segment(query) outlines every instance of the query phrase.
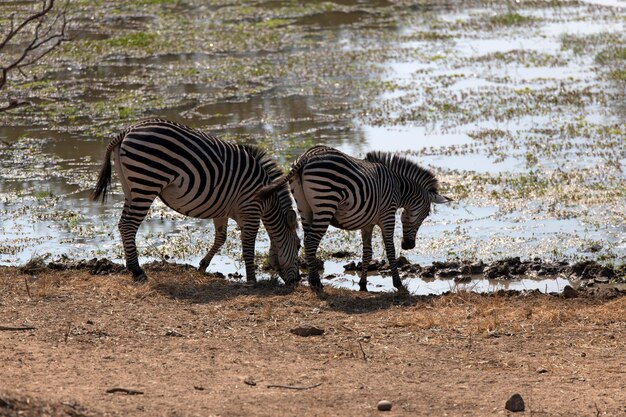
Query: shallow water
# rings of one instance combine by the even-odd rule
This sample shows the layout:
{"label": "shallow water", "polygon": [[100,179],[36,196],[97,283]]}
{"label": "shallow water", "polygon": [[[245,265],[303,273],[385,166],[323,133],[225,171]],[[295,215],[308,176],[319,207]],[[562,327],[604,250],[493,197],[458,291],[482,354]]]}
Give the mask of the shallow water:
{"label": "shallow water", "polygon": [[[401,253],[414,262],[424,263],[458,257],[489,261],[507,256],[577,259],[585,256],[619,264],[626,259],[626,234],[623,211],[626,200],[626,112],[623,85],[609,76],[621,61],[599,62],[609,44],[624,48],[622,2],[616,0],[608,8],[571,4],[559,8],[527,6],[514,11],[535,20],[503,26],[490,23],[493,15],[506,15],[508,10],[469,6],[448,8],[435,5],[400,10],[385,1],[367,4],[345,1],[327,10],[316,3],[294,9],[290,2],[272,2],[249,8],[209,6],[191,1],[163,9],[145,9],[142,17],[109,5],[111,17],[91,26],[87,39],[62,52],[39,71],[39,82],[24,89],[44,98],[39,105],[0,115],[0,236],[0,265],[17,265],[39,255],[121,259],[122,250],[116,226],[121,206],[121,191],[115,179],[113,193],[105,206],[88,200],[106,144],[114,134],[141,117],[160,116],[198,127],[224,138],[262,146],[287,165],[305,149],[320,142],[357,156],[376,149],[405,153],[435,171],[454,204],[437,208],[421,228],[415,250]],[[159,203],[142,226],[138,240],[143,261],[162,258],[196,264],[211,244],[213,224],[180,217]],[[242,272],[238,232],[231,223],[229,241],[209,269],[226,273]],[[322,246],[326,252],[354,248],[360,234],[331,229]],[[140,48],[132,45],[137,29],[160,40]],[[441,291],[437,284],[416,282],[409,285],[417,291]],[[260,234],[257,253],[266,253],[267,237]],[[388,279],[372,277],[379,289],[389,289]],[[332,285],[353,282],[342,271]],[[380,238],[374,240],[375,256],[383,256]],[[482,281],[471,284],[478,290],[493,286]],[[125,35],[129,48],[115,47]]]}

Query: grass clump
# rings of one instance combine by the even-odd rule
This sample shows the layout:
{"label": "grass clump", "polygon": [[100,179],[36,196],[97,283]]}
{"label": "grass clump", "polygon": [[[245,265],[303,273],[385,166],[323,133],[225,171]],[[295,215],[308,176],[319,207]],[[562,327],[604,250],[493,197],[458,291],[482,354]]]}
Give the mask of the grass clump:
{"label": "grass clump", "polygon": [[122,48],[137,49],[146,48],[153,44],[156,39],[156,35],[151,33],[147,33],[139,32],[113,38],[106,41],[109,46],[115,48]]}
{"label": "grass clump", "polygon": [[534,21],[533,17],[521,15],[515,12],[509,12],[509,13],[498,15],[493,16],[489,19],[489,23],[495,26],[517,26],[527,24]]}
{"label": "grass clump", "polygon": [[620,70],[615,70],[610,72],[609,74],[609,78],[620,81],[626,81],[626,70],[622,69],[618,69]]}
{"label": "grass clump", "polygon": [[261,27],[271,29],[288,25],[290,23],[290,19],[274,18],[272,19],[264,20],[256,24],[257,27]]}
{"label": "grass clump", "polygon": [[598,53],[595,58],[595,61],[600,64],[606,64],[617,61],[626,61],[626,47],[609,47]]}

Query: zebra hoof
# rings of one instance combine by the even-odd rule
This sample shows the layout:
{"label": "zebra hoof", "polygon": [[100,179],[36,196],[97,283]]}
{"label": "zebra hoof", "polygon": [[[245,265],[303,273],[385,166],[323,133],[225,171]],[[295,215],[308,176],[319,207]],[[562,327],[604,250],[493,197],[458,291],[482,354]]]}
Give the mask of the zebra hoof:
{"label": "zebra hoof", "polygon": [[410,294],[408,290],[405,286],[401,285],[400,287],[396,287],[397,291],[398,294],[407,295],[409,295]]}
{"label": "zebra hoof", "polygon": [[285,281],[285,286],[292,288],[296,288],[297,285],[300,280],[293,279],[291,280]]}
{"label": "zebra hoof", "polygon": [[206,271],[208,267],[208,263],[202,262],[201,261],[198,267],[198,271],[202,273],[206,273]]}
{"label": "zebra hoof", "polygon": [[148,278],[146,274],[142,272],[138,274],[137,275],[133,274],[133,282],[136,284],[143,284],[147,282]]}
{"label": "zebra hoof", "polygon": [[365,285],[361,286],[360,285],[359,291],[364,292],[368,292],[367,286]]}

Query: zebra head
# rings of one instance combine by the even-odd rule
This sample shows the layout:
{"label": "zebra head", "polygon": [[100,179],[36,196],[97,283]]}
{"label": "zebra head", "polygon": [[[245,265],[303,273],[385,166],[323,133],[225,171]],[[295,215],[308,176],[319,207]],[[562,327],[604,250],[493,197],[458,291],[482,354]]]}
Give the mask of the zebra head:
{"label": "zebra head", "polygon": [[297,233],[297,217],[293,208],[286,211],[285,221],[287,226],[283,232],[282,238],[279,243],[274,240],[271,241],[269,251],[269,263],[272,268],[278,271],[279,275],[286,284],[294,284],[300,280],[300,274],[298,260],[298,254],[300,247],[300,240]]}
{"label": "zebra head", "polygon": [[403,232],[403,236],[401,246],[403,250],[409,250],[414,248],[416,244],[416,236],[419,229],[424,220],[430,213],[431,207],[431,203],[442,204],[451,201],[448,197],[442,196],[435,191],[428,191],[425,196],[420,196],[416,198],[404,208],[401,218]]}

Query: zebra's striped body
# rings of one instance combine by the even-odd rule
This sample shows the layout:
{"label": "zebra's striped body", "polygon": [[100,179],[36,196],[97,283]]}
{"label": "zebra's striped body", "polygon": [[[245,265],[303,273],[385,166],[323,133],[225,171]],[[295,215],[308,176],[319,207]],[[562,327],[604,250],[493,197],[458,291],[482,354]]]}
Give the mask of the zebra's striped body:
{"label": "zebra's striped body", "polygon": [[375,225],[380,227],[393,278],[393,285],[397,288],[403,287],[397,269],[393,239],[396,212],[400,208],[404,209],[402,216],[403,234],[402,249],[414,249],[417,230],[430,212],[431,203],[443,203],[449,200],[438,194],[438,182],[432,173],[399,156],[381,152],[369,152],[364,160],[351,157],[335,149],[322,146],[315,146],[307,151],[294,163],[290,172],[262,189],[256,197],[266,198],[289,181],[302,221],[305,237],[305,253],[309,271],[309,283],[314,289],[322,288],[316,265],[316,254],[319,244],[329,225],[348,230],[362,230],[363,257],[360,287],[362,291],[367,291],[367,268],[372,256],[372,232]]}
{"label": "zebra's striped body", "polygon": [[225,142],[200,131],[176,123],[158,119],[150,119],[135,124],[116,137],[107,147],[105,160],[92,198],[104,200],[110,183],[112,153],[115,160],[115,167],[125,195],[125,200],[119,226],[124,246],[127,266],[137,282],[147,279],[139,265],[135,241],[137,230],[155,198],[160,197],[163,202],[175,211],[188,216],[214,220],[216,232],[214,244],[200,263],[200,270],[204,271],[215,254],[226,241],[228,217],[234,219],[240,227],[247,280],[255,281],[254,255],[256,235],[262,219],[270,237],[270,261],[287,283],[299,280],[297,260],[299,241],[296,231],[297,221],[287,187],[282,187],[274,198],[262,202],[251,198],[260,188],[282,175],[277,164],[256,147]]}

